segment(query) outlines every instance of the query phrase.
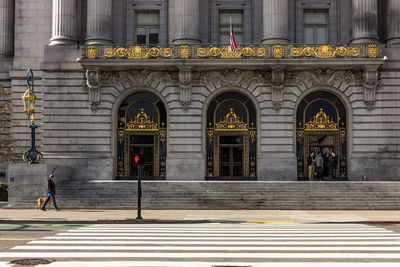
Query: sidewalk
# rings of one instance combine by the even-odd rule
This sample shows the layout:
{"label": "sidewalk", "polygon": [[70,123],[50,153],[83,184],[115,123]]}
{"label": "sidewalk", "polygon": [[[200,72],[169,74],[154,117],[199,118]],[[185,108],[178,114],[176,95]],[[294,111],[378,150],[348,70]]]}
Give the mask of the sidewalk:
{"label": "sidewalk", "polygon": [[32,209],[3,209],[0,209],[0,223],[89,223],[174,223],[178,222],[185,223],[218,222],[238,222],[261,223],[273,223],[277,224],[292,223],[315,223],[319,222],[330,223],[359,223],[363,222],[374,223],[400,223],[400,211],[378,211],[374,210],[352,211],[330,210],[332,211],[320,210],[146,210],[142,211],[143,220],[135,220],[136,216],[136,210],[62,210],[58,212],[52,209],[47,211],[36,210]]}

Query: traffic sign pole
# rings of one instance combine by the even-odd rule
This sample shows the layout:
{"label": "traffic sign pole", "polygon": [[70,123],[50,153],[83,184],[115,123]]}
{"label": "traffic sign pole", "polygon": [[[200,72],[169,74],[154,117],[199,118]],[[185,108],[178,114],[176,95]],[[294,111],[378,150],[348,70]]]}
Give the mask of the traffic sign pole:
{"label": "traffic sign pole", "polygon": [[136,219],[140,220],[142,219],[141,212],[141,191],[142,193],[141,185],[142,167],[140,164],[137,164],[138,177],[137,184],[137,215]]}

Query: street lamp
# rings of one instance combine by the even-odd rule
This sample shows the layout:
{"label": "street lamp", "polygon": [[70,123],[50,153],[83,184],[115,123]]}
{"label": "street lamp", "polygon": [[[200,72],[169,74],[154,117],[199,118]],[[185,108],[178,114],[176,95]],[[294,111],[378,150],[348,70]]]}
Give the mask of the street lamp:
{"label": "street lamp", "polygon": [[39,162],[43,157],[42,153],[37,150],[35,146],[35,130],[38,126],[35,125],[35,118],[34,114],[35,110],[35,105],[36,97],[34,93],[34,80],[33,73],[31,69],[29,69],[27,74],[26,81],[27,79],[28,88],[23,95],[22,98],[24,106],[24,111],[31,120],[31,125],[28,127],[31,128],[31,147],[28,151],[24,153],[23,157],[24,161],[30,164],[35,164]]}

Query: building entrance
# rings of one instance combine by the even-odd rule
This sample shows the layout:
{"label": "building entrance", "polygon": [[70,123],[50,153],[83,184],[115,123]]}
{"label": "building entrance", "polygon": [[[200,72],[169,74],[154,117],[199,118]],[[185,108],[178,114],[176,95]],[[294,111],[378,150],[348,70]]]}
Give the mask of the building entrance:
{"label": "building entrance", "polygon": [[220,145],[220,175],[223,177],[240,177],[244,175],[243,168],[244,170],[244,163],[243,161],[244,157],[243,136],[231,135],[233,136],[220,136],[220,141],[219,139]]}
{"label": "building entrance", "polygon": [[322,172],[323,179],[339,179],[343,180],[347,179],[347,140],[346,113],[343,105],[339,99],[335,96],[326,92],[315,92],[306,97],[301,103],[297,112],[297,130],[296,134],[297,138],[297,171],[299,180],[308,180],[313,175],[309,173],[310,159],[311,153],[318,154],[320,153],[324,161]]}
{"label": "building entrance", "polygon": [[206,179],[245,180],[255,180],[257,176],[256,161],[256,150],[257,146],[256,137],[256,115],[254,107],[247,97],[239,93],[226,93],[217,96],[209,106],[207,116],[208,125],[206,134],[207,136],[207,161],[206,163],[207,175]]}
{"label": "building entrance", "polygon": [[167,131],[166,124],[166,111],[163,104],[158,97],[150,93],[136,93],[128,97],[121,105],[118,116],[117,143],[117,179],[137,179],[137,168],[133,163],[133,154],[143,154],[144,158],[143,173],[143,179],[165,179],[166,173],[166,135]]}

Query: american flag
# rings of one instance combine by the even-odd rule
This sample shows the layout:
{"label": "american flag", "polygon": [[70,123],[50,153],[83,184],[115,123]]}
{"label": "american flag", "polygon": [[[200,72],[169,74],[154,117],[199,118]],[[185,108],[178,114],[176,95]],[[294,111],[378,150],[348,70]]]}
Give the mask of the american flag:
{"label": "american flag", "polygon": [[232,23],[232,19],[230,16],[230,50],[233,52],[237,52],[237,47],[233,31]]}

